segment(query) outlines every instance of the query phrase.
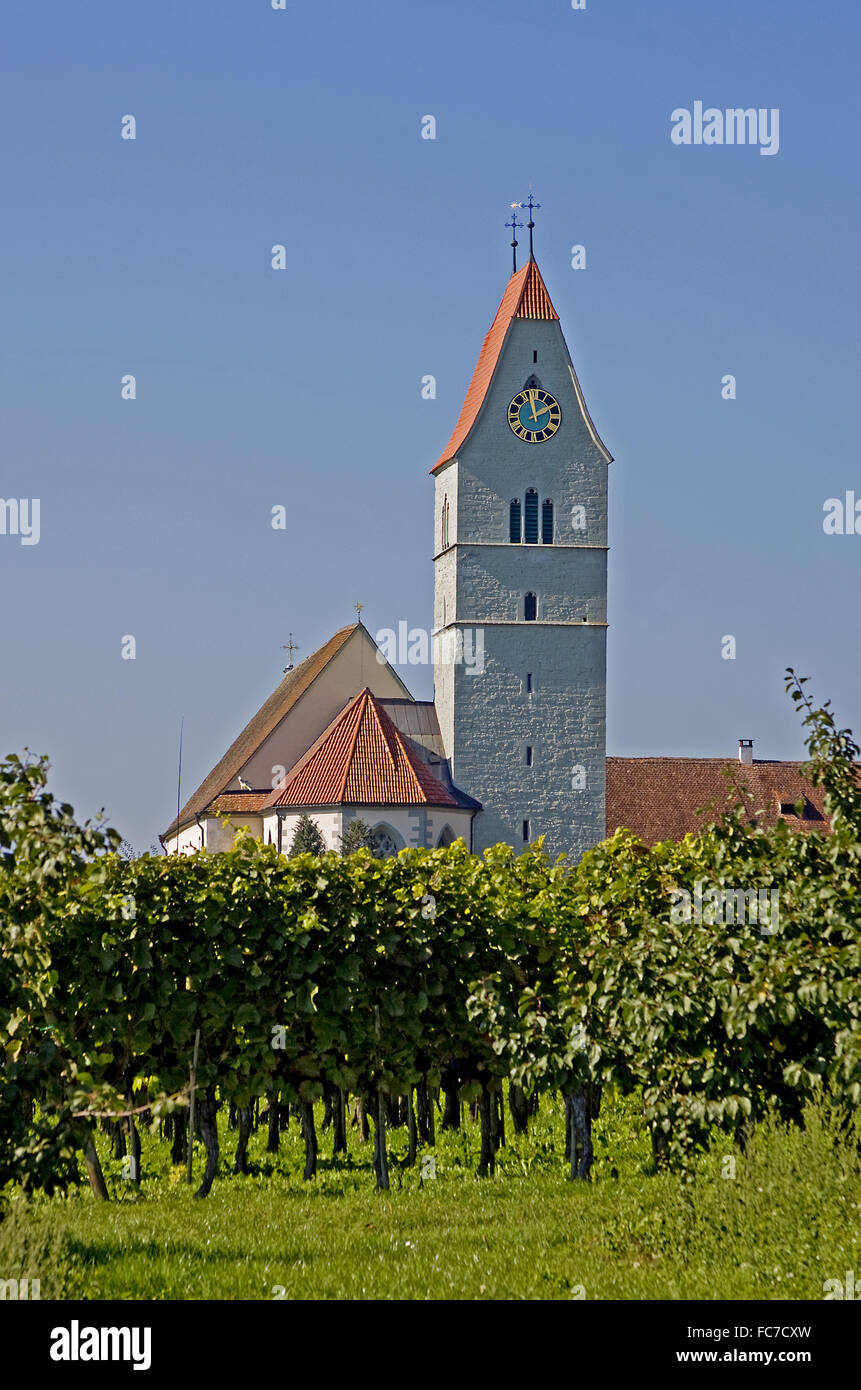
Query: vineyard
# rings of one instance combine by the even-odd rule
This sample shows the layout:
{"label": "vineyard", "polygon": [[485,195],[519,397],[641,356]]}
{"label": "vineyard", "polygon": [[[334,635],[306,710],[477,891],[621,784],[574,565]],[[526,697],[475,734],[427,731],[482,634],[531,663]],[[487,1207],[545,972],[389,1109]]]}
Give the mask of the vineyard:
{"label": "vineyard", "polygon": [[[478,859],[461,844],[377,860],[367,852],[286,858],[249,837],[226,853],[122,860],[115,831],[77,821],[46,789],[46,761],[8,758],[0,770],[0,1192],[62,1193],[85,1176],[100,1201],[194,1172],[194,1194],[203,1199],[225,1178],[287,1161],[300,1184],[343,1171],[380,1191],[433,1189],[439,1152],[488,1180],[499,1167],[586,1184],[595,1166],[595,1127],[614,1123],[608,1105],[640,1124],[655,1181],[698,1172],[715,1145],[744,1156],[761,1121],[793,1127],[804,1144],[804,1107],[826,1102],[847,1125],[861,1098],[861,1001],[858,990],[861,811],[853,740],[789,673],[789,689],[805,715],[813,779],[824,785],[831,835],[757,824],[744,801],[698,835],[649,848],[622,830],[574,866],[499,846]],[[714,905],[739,896],[780,908],[744,921],[720,919]],[[535,1148],[539,1112],[547,1129],[540,1154]],[[198,1152],[188,1159],[191,1115]]]}

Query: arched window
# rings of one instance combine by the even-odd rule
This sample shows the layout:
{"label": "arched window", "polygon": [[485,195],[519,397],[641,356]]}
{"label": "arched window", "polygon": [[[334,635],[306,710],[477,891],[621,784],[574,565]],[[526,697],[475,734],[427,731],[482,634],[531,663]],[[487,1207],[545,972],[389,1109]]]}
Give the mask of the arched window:
{"label": "arched window", "polygon": [[441,517],[441,543],[443,551],[449,547],[449,506],[446,494],[443,501]]}
{"label": "arched window", "polygon": [[542,508],[542,543],[548,545],[553,543],[554,513],[553,502],[549,499],[545,499]]}
{"label": "arched window", "polygon": [[453,844],[456,838],[450,826],[446,824],[441,832],[437,842],[437,848],[446,848]]}
{"label": "arched window", "polygon": [[375,826],[371,832],[369,846],[374,857],[382,859],[395,856],[403,845],[398,843],[399,838],[391,826],[382,823]]}
{"label": "arched window", "polygon": [[519,498],[513,498],[510,503],[510,512],[509,525],[510,531],[509,538],[511,543],[521,543],[521,503]]}
{"label": "arched window", "polygon": [[528,544],[537,544],[539,539],[538,522],[538,492],[534,489],[528,489],[525,496],[524,521],[524,541]]}
{"label": "arched window", "polygon": [[536,620],[537,614],[537,599],[535,593],[529,592],[525,595],[524,606],[524,618],[527,622]]}

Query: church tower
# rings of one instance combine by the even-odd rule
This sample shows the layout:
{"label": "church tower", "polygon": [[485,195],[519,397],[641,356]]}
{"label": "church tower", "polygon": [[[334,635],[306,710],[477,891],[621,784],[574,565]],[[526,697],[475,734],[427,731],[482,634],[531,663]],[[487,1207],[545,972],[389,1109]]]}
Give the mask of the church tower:
{"label": "church tower", "polygon": [[475,824],[475,852],[501,841],[520,849],[542,834],[551,857],[566,851],[574,860],[605,836],[605,741],[607,466],[612,460],[591,421],[556,312],[532,254],[526,265],[512,274],[483,347],[453,434],[432,472],[435,479],[434,567],[435,705],[454,784],[483,804]]}

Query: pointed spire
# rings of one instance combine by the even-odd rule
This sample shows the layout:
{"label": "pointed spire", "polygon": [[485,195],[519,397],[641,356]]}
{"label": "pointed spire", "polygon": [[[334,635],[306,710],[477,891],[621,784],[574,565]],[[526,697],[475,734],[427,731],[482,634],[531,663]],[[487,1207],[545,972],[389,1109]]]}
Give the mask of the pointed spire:
{"label": "pointed spire", "polygon": [[551,301],[536,261],[532,259],[510,278],[493,323],[486,337],[457,423],[445,450],[431,471],[433,473],[454,457],[469,435],[477,419],[493,377],[511,322],[516,318],[539,320],[559,320]]}

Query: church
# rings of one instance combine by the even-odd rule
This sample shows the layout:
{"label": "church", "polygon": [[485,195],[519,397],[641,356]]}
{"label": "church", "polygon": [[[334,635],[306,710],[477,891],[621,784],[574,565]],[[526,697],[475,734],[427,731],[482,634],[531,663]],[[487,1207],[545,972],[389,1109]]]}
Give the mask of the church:
{"label": "church", "polygon": [[[606,758],[607,474],[611,458],[590,417],[553,303],[534,257],[531,194],[528,262],[514,269],[482,347],[454,430],[433,468],[434,701],[416,701],[361,621],[342,629],[286,675],[160,837],[166,853],[229,849],[239,826],[287,853],[301,816],[311,816],[328,850],[338,850],[352,820],[369,827],[373,852],[387,856],[407,847],[435,848],[460,839],[476,854],[501,841],[521,850],[542,835],[549,855],[567,854],[572,862],[621,825],[634,830],[648,843],[696,830],[702,806],[726,798],[725,759]],[[824,826],[820,792],[809,786],[798,763],[755,763],[748,739],[739,741],[739,763],[760,809],[803,830]]]}
{"label": "church", "polygon": [[416,701],[361,621],[344,628],[286,675],[161,836],[168,853],[228,849],[239,825],[286,852],[303,813],[316,823],[328,848],[337,850],[350,820],[360,819],[372,830],[374,852],[387,855],[406,847],[437,847],[461,838],[475,853],[501,841],[520,849],[543,834],[549,854],[569,853],[574,860],[605,835],[605,722],[608,453],[591,420],[553,303],[532,252],[532,206],[528,262],[512,273],[486,336],[454,430],[433,468],[434,701]]}

